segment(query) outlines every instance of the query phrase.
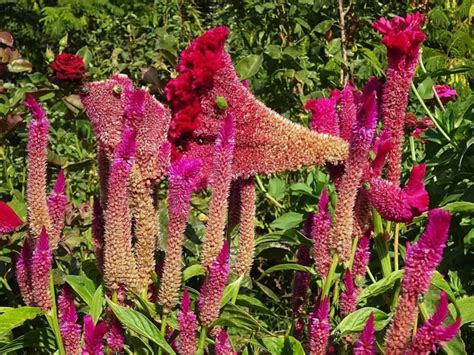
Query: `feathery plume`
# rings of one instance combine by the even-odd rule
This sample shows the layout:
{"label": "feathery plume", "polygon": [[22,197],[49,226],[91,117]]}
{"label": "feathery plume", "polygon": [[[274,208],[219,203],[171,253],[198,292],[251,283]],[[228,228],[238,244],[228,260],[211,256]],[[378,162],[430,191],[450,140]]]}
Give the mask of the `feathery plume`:
{"label": "feathery plume", "polygon": [[329,316],[329,298],[324,298],[316,304],[314,311],[310,313],[308,321],[308,327],[309,325],[308,334],[308,351],[310,355],[326,354],[326,349],[327,349],[330,331]]}
{"label": "feathery plume", "polygon": [[189,203],[191,195],[197,185],[201,163],[199,160],[183,158],[171,165],[168,175],[169,182],[168,197],[168,213],[169,217],[167,246],[162,279],[159,294],[159,303],[163,306],[166,311],[170,311],[176,304],[178,300],[178,293],[181,280],[182,248],[184,233],[190,207]]}
{"label": "feathery plume", "polygon": [[106,336],[107,345],[113,353],[119,353],[123,352],[125,341],[124,331],[122,326],[118,319],[114,315],[109,324],[109,329]]}
{"label": "feathery plume", "polygon": [[181,310],[178,314],[179,330],[179,345],[180,351],[178,352],[182,355],[194,355],[196,350],[196,316],[191,309],[191,301],[187,290],[184,290],[183,296],[181,304]]}
{"label": "feathery plume", "polygon": [[107,332],[107,326],[105,322],[100,319],[95,325],[92,318],[89,314],[84,317],[84,344],[82,350],[82,355],[104,355],[103,346],[103,340],[104,336]]}
{"label": "feathery plume", "polygon": [[21,219],[9,205],[2,201],[0,201],[0,233],[10,233],[23,224],[23,222]]}
{"label": "feathery plume", "polygon": [[344,317],[356,310],[357,302],[357,295],[351,271],[348,269],[346,269],[343,282],[344,284],[344,290],[340,297],[339,305],[341,317]]}
{"label": "feathery plume", "polygon": [[220,304],[228,278],[230,269],[229,262],[229,258],[230,250],[228,242],[226,240],[219,254],[209,268],[204,282],[201,287],[201,291],[198,302],[199,314],[199,318],[202,325],[206,327],[219,317]]}
{"label": "feathery plume", "polygon": [[375,314],[371,313],[364,328],[359,337],[355,345],[354,350],[354,355],[374,355],[377,353],[375,345],[375,322],[374,315]]}
{"label": "feathery plume", "polygon": [[202,264],[206,267],[210,266],[212,262],[218,254],[221,249],[224,242],[224,233],[228,207],[228,201],[232,175],[232,164],[234,144],[233,115],[229,113],[224,121],[219,135],[216,141],[215,147],[213,171],[210,183],[212,190],[212,195],[209,206],[208,220],[207,224],[202,253]]}
{"label": "feathery plume", "polygon": [[63,341],[66,353],[69,355],[79,354],[80,350],[81,330],[81,326],[77,322],[77,312],[74,303],[74,298],[68,285],[62,287],[62,289],[58,299],[58,311],[60,331]]}
{"label": "feathery plume", "polygon": [[334,95],[328,98],[311,99],[307,101],[304,107],[306,110],[310,110],[312,114],[311,125],[311,129],[321,133],[325,133],[336,136],[339,136],[339,132],[338,119],[336,107],[337,105],[338,97]]}
{"label": "feathery plume", "polygon": [[56,249],[60,240],[61,234],[64,227],[64,222],[65,212],[67,201],[65,190],[66,189],[65,180],[64,170],[60,170],[55,184],[52,192],[49,196],[47,202],[49,215],[51,223],[51,228],[49,232],[49,241],[51,249],[54,250]]}
{"label": "feathery plume", "polygon": [[356,120],[357,114],[357,107],[355,95],[355,88],[350,85],[346,85],[340,93],[339,98],[340,111],[339,109],[339,123],[340,137],[349,143],[352,140],[353,126]]}
{"label": "feathery plume", "polygon": [[315,263],[315,269],[320,277],[325,278],[329,271],[332,262],[332,258],[330,253],[329,236],[331,222],[331,218],[329,212],[329,199],[326,187],[322,192],[318,205],[318,212],[313,215],[313,219],[311,233],[311,238],[313,241],[313,252]]}
{"label": "feathery plume", "polygon": [[228,338],[227,332],[223,329],[221,329],[217,337],[215,345],[215,354],[218,355],[233,355],[238,353],[233,352],[232,349],[231,345]]}
{"label": "feathery plume", "polygon": [[30,306],[34,305],[34,301],[32,293],[31,278],[31,260],[33,254],[30,241],[27,236],[25,239],[16,264],[16,277],[19,288],[23,299],[26,305]]}
{"label": "feathery plume", "polygon": [[41,308],[45,313],[51,308],[51,297],[49,288],[50,278],[50,272],[52,264],[52,252],[49,245],[48,235],[45,228],[43,227],[37,242],[35,251],[32,257],[30,273],[31,277],[31,294],[34,301],[34,304]]}
{"label": "feathery plume", "polygon": [[356,279],[356,286],[361,286],[361,283],[357,282],[357,279],[360,278],[362,282],[365,278],[366,273],[366,269],[368,265],[370,257],[370,242],[372,231],[371,229],[366,231],[363,237],[359,239],[351,271]]}
{"label": "feathery plume", "polygon": [[104,229],[105,225],[103,211],[98,198],[94,195],[93,202],[92,229],[92,238],[95,249],[96,264],[99,271],[103,273],[104,241],[104,235],[105,231]]}

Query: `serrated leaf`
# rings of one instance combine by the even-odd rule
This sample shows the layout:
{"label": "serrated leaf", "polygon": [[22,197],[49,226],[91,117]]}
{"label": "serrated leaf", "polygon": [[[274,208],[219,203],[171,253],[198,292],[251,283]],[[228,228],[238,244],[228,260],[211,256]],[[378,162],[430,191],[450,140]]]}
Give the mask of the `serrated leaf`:
{"label": "serrated leaf", "polygon": [[64,279],[73,289],[86,303],[89,307],[91,305],[93,297],[97,287],[93,281],[86,276],[82,275],[65,275]]}
{"label": "serrated leaf", "polygon": [[337,326],[333,331],[333,334],[339,332],[340,336],[342,337],[348,334],[362,331],[371,313],[375,314],[374,315],[375,323],[375,330],[378,331],[382,329],[389,323],[390,319],[389,315],[384,312],[372,307],[364,307],[366,308],[359,309],[345,317]]}
{"label": "serrated leaf", "polygon": [[260,55],[250,55],[240,60],[237,64],[235,68],[241,80],[245,80],[248,79],[257,73],[260,68],[264,58]]}
{"label": "serrated leaf", "polygon": [[41,309],[37,307],[26,307],[12,308],[1,314],[0,315],[0,338],[6,334],[16,327],[22,325],[26,320],[30,320],[35,318],[42,313]]}

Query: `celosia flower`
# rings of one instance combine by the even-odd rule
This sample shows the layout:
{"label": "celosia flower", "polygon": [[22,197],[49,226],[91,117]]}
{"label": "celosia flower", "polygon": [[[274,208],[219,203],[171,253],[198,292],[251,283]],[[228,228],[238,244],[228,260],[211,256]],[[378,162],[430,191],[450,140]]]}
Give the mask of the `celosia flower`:
{"label": "celosia flower", "polygon": [[23,224],[23,222],[21,219],[9,205],[2,201],[0,201],[0,233],[10,233]]}
{"label": "celosia flower", "polygon": [[366,269],[368,265],[370,256],[370,242],[372,231],[369,229],[364,235],[363,237],[359,239],[351,271],[355,279],[357,287],[360,287],[364,279],[365,279]]}
{"label": "celosia flower", "polygon": [[206,327],[219,317],[220,304],[228,278],[230,269],[229,260],[230,249],[227,240],[224,244],[222,249],[208,270],[205,281],[201,287],[201,290],[198,302],[199,314],[199,318],[202,326]]}
{"label": "celosia flower", "polygon": [[343,90],[341,90],[339,97],[339,132],[340,132],[339,136],[346,141],[350,142],[352,138],[353,126],[357,116],[357,107],[355,97],[355,88],[350,85],[346,85]]}
{"label": "celosia flower", "polygon": [[228,200],[232,175],[232,164],[234,145],[233,115],[229,113],[224,121],[219,135],[216,141],[215,148],[213,167],[210,184],[212,191],[212,195],[209,206],[208,220],[206,230],[202,252],[202,263],[205,267],[210,266],[212,262],[218,254],[222,247],[224,240],[224,233],[228,207]]}
{"label": "celosia flower", "polygon": [[428,210],[429,197],[424,185],[423,181],[426,169],[425,163],[413,166],[412,171],[407,183],[403,189],[395,186],[387,180],[376,178],[370,180],[370,187],[366,192],[368,199],[373,207],[378,211],[383,218],[391,221],[409,223],[413,220],[413,218]]}
{"label": "celosia flower", "polygon": [[232,349],[231,345],[228,338],[227,332],[223,329],[221,329],[217,337],[215,345],[215,354],[218,355],[233,355],[238,353],[233,352]]}
{"label": "celosia flower", "polygon": [[93,203],[92,228],[92,238],[95,249],[96,264],[99,271],[103,272],[104,242],[104,237],[105,229],[103,211],[99,201],[96,196],[94,196]]}
{"label": "celosia flower", "polygon": [[72,54],[65,53],[57,54],[54,60],[50,65],[55,74],[55,78],[65,81],[74,82],[78,82],[82,81],[86,70],[84,61],[82,57]]}
{"label": "celosia flower", "polygon": [[346,145],[341,139],[313,132],[282,117],[259,102],[247,88],[240,81],[232,65],[231,58],[224,50],[225,41],[228,35],[228,28],[219,27],[209,31],[193,41],[189,48],[183,51],[178,67],[179,73],[178,77],[167,84],[166,93],[174,114],[170,129],[170,137],[175,145],[187,156],[204,159],[203,177],[206,181],[212,168],[213,145],[226,112],[217,106],[216,101],[218,97],[225,99],[229,111],[235,115],[235,145],[233,171],[234,177],[293,170],[306,166],[321,164],[327,161],[339,161],[345,158],[347,151]]}
{"label": "celosia flower", "polygon": [[62,231],[64,227],[64,219],[67,200],[65,189],[66,188],[65,181],[64,170],[60,170],[55,184],[52,193],[49,195],[47,205],[48,203],[48,210],[51,223],[51,228],[49,234],[49,240],[50,246],[54,251],[57,247],[61,236]]}
{"label": "celosia flower", "polygon": [[450,325],[444,327],[443,324],[449,314],[448,305],[449,302],[445,293],[441,292],[440,297],[440,301],[436,310],[432,317],[426,321],[423,325],[417,332],[411,344],[405,353],[406,355],[424,354],[428,354],[432,351],[436,352],[436,346],[439,345],[454,338],[460,329],[461,321],[458,319]]}
{"label": "celosia flower", "polygon": [[26,305],[30,306],[34,305],[34,301],[31,288],[31,259],[33,254],[29,238],[25,238],[25,239],[16,264],[16,277],[19,288],[23,299]]}
{"label": "celosia flower", "polygon": [[107,345],[113,353],[119,353],[123,352],[125,341],[124,331],[122,325],[114,315],[109,324],[109,328],[108,332],[106,336]]}
{"label": "celosia flower", "polygon": [[51,297],[49,288],[50,278],[50,273],[52,262],[52,252],[49,245],[48,235],[45,228],[43,227],[37,242],[35,251],[32,257],[31,262],[30,276],[31,278],[31,294],[35,305],[39,307],[46,312],[51,308]]}
{"label": "celosia flower", "polygon": [[337,95],[329,98],[309,99],[304,107],[306,110],[310,110],[312,113],[311,128],[317,132],[330,134],[335,136],[339,136],[339,132],[338,119],[336,107],[338,99]]}
{"label": "celosia flower", "polygon": [[[293,317],[296,321],[295,330],[294,334],[297,336],[303,330],[304,324],[304,319],[301,317],[304,312],[304,304],[305,304],[309,286],[311,279],[311,274],[304,271],[296,271],[293,281],[292,296],[292,307]],[[309,245],[300,245],[297,252],[297,264],[305,266],[310,266],[311,262]],[[312,225],[312,215],[309,215],[306,222],[304,234],[309,237]]]}
{"label": "celosia flower", "polygon": [[83,355],[104,355],[103,346],[103,340],[104,336],[107,332],[107,326],[104,321],[100,320],[95,325],[91,316],[87,314],[84,318],[84,332],[83,330],[84,338],[84,344],[82,350]]}
{"label": "celosia flower", "polygon": [[357,302],[357,294],[355,288],[354,282],[351,271],[347,269],[344,275],[344,281],[343,279],[344,286],[344,290],[340,297],[339,304],[340,312],[342,317],[344,317],[356,310]]}
{"label": "celosia flower", "polygon": [[45,226],[47,230],[50,230],[51,225],[48,212],[46,193],[46,169],[49,123],[46,117],[46,113],[33,96],[28,95],[24,102],[25,107],[30,111],[33,119],[28,127],[28,141],[27,148],[28,152],[27,189],[28,223],[29,229],[33,238],[38,238],[42,227]]}
{"label": "celosia flower", "polygon": [[235,266],[235,271],[238,276],[248,274],[252,267],[254,253],[255,231],[256,194],[254,178],[252,177],[246,179],[238,178],[240,196],[240,200],[239,204],[240,208],[239,214],[240,218],[239,239],[239,243],[237,259]]}
{"label": "celosia flower", "polygon": [[393,319],[385,337],[385,349],[386,353],[399,353],[406,348],[413,325],[418,313],[418,309],[417,304],[418,296],[424,294],[428,289],[431,282],[432,275],[441,260],[443,251],[447,240],[450,221],[450,214],[444,210],[438,209],[433,209],[428,214],[428,224],[423,234],[418,241],[411,247],[407,249],[405,270],[402,283],[402,293]]}
{"label": "celosia flower", "polygon": [[78,354],[80,349],[81,331],[81,326],[77,322],[77,312],[74,303],[74,298],[68,285],[62,287],[61,293],[58,298],[58,313],[60,330],[64,345],[67,354]]}
{"label": "celosia flower", "polygon": [[194,355],[196,350],[196,316],[191,309],[191,301],[187,290],[185,290],[183,294],[181,305],[181,310],[178,314],[179,330],[179,353],[182,355]]}
{"label": "celosia flower", "polygon": [[314,311],[310,313],[308,321],[308,350],[310,355],[315,355],[326,354],[326,349],[327,349],[330,331],[329,316],[329,298],[325,298],[316,304]]}
{"label": "celosia flower", "polygon": [[178,293],[181,280],[182,254],[182,248],[184,233],[190,207],[189,205],[191,194],[197,185],[199,172],[201,167],[201,162],[198,160],[192,160],[183,158],[171,165],[168,175],[169,182],[168,195],[168,212],[169,217],[168,228],[168,235],[165,259],[159,294],[159,303],[163,306],[166,311],[170,311],[176,304],[178,300]]}
{"label": "celosia flower", "polygon": [[329,236],[331,222],[331,218],[329,213],[328,202],[329,202],[327,190],[325,188],[322,192],[318,205],[318,212],[313,215],[313,219],[311,233],[311,238],[313,241],[313,252],[315,263],[315,269],[321,278],[326,278],[332,263],[332,258],[330,253]]}
{"label": "celosia flower", "polygon": [[445,85],[435,85],[434,88],[436,92],[442,103],[445,103],[449,101],[454,101],[457,97],[457,92],[454,88],[453,90],[449,85],[443,84]]}
{"label": "celosia flower", "polygon": [[422,119],[418,120],[415,114],[409,112],[406,115],[405,120],[406,130],[411,136],[421,140],[422,141],[427,141],[423,138],[420,136],[429,129],[434,127],[434,124],[430,118],[426,116]]}
{"label": "celosia flower", "polygon": [[109,289],[115,290],[122,284],[127,287],[133,289],[137,287],[139,280],[138,274],[132,249],[130,213],[128,200],[129,196],[128,191],[128,179],[134,160],[136,147],[135,142],[135,135],[133,131],[126,127],[121,142],[117,149],[116,155],[111,166],[109,180],[107,209],[105,215],[105,236],[104,269],[104,277],[106,284]]}
{"label": "celosia flower", "polygon": [[374,355],[377,353],[375,345],[375,327],[374,329],[375,322],[374,315],[375,314],[371,313],[364,328],[359,337],[355,345],[354,350],[354,355]]}
{"label": "celosia flower", "polygon": [[375,143],[372,149],[375,155],[375,157],[371,164],[370,171],[366,178],[368,181],[372,178],[377,178],[381,176],[386,160],[386,158],[389,152],[394,146],[393,142],[391,138],[391,133],[384,130],[379,134]]}
{"label": "celosia flower", "polygon": [[382,117],[383,115],[384,128],[390,131],[393,139],[394,147],[390,152],[388,158],[388,172],[387,176],[389,181],[398,187],[400,178],[401,155],[403,139],[404,120],[408,99],[408,93],[417,63],[419,50],[425,36],[420,26],[424,19],[420,13],[408,14],[405,18],[399,17],[395,17],[389,20],[382,18],[372,24],[373,28],[383,35],[382,42],[387,47],[388,65],[386,76],[386,82],[383,91]]}

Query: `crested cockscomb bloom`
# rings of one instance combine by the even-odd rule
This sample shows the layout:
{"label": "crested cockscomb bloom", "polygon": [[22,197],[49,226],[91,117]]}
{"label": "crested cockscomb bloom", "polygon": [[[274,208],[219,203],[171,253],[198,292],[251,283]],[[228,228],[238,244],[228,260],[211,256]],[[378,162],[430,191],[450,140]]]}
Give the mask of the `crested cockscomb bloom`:
{"label": "crested cockscomb bloom", "polygon": [[103,271],[104,244],[105,225],[103,211],[98,199],[95,195],[93,201],[92,228],[92,238],[95,249],[96,264],[99,271]]}
{"label": "crested cockscomb bloom", "polygon": [[405,265],[405,270],[402,283],[402,293],[393,319],[385,337],[385,351],[388,353],[399,353],[405,349],[407,345],[411,331],[418,313],[417,301],[419,296],[425,293],[428,289],[431,282],[432,275],[441,260],[443,251],[447,240],[450,221],[450,214],[444,210],[438,209],[433,209],[428,214],[428,224],[423,234],[418,241],[411,247],[407,249]]}
{"label": "crested cockscomb bloom", "polygon": [[374,153],[375,157],[371,164],[369,173],[366,179],[370,181],[370,178],[377,178],[381,176],[386,160],[387,155],[394,146],[391,136],[391,132],[385,130],[380,132],[372,149]]}
{"label": "crested cockscomb bloom", "polygon": [[169,82],[165,90],[173,111],[173,117],[170,129],[170,136],[174,144],[179,147],[181,154],[203,159],[203,180],[208,178],[212,169],[213,145],[226,114],[216,103],[216,99],[225,99],[229,111],[234,114],[235,144],[233,170],[233,177],[246,177],[260,173],[265,174],[297,169],[306,166],[322,164],[328,161],[339,161],[344,159],[347,153],[347,145],[339,138],[313,132],[282,117],[258,101],[250,91],[242,84],[233,67],[229,54],[223,50],[228,31],[227,27],[218,27],[207,32],[195,40],[182,54],[178,68],[179,74],[177,78]]}
{"label": "crested cockscomb bloom", "polygon": [[132,248],[131,226],[129,205],[128,180],[129,176],[134,160],[136,147],[135,140],[135,134],[131,129],[125,128],[122,140],[117,148],[116,154],[110,169],[107,210],[105,212],[105,228],[104,269],[104,278],[108,288],[115,290],[122,284],[129,288],[134,289],[138,286],[139,279]]}
{"label": "crested cockscomb bloom", "polygon": [[310,355],[326,354],[330,332],[329,315],[329,298],[324,298],[316,304],[314,311],[310,313],[308,320],[308,351]]}
{"label": "crested cockscomb bloom", "polygon": [[62,231],[64,227],[64,223],[65,211],[67,202],[65,181],[64,170],[60,170],[55,184],[53,190],[49,196],[47,201],[50,220],[51,222],[51,228],[49,232],[49,240],[50,246],[54,251],[57,247],[61,236]]}
{"label": "crested cockscomb bloom", "polygon": [[125,341],[124,331],[122,326],[118,319],[114,316],[112,316],[112,320],[109,323],[109,328],[107,333],[106,338],[107,345],[113,353],[119,353],[123,352]]}
{"label": "crested cockscomb bloom", "polygon": [[28,237],[25,239],[16,264],[16,275],[17,283],[19,287],[22,297],[26,305],[30,306],[34,304],[34,301],[32,293],[31,278],[31,261],[33,253],[31,247],[31,243]]}
{"label": "crested cockscomb bloom", "polygon": [[77,322],[77,312],[74,303],[74,298],[68,285],[62,287],[62,289],[58,299],[58,313],[60,330],[66,353],[74,355],[79,353],[81,336],[81,326]]}
{"label": "crested cockscomb bloom", "polygon": [[395,17],[390,20],[382,18],[372,24],[373,28],[383,35],[382,42],[387,48],[388,66],[386,76],[386,83],[383,90],[382,101],[382,115],[384,124],[384,128],[390,131],[393,139],[394,147],[390,152],[388,158],[388,170],[387,174],[388,180],[396,186],[399,186],[400,176],[401,157],[404,132],[404,120],[408,99],[408,93],[417,63],[419,50],[425,36],[420,26],[424,19],[422,15],[418,13],[410,14],[405,17]]}
{"label": "crested cockscomb bloom", "polygon": [[23,224],[23,222],[21,219],[9,205],[2,201],[0,201],[0,233],[10,233]]}
{"label": "crested cockscomb bloom", "polygon": [[232,349],[227,333],[224,329],[221,329],[217,337],[215,344],[215,354],[218,355],[231,355],[236,354],[236,353],[232,351]]}
{"label": "crested cockscomb bloom", "polygon": [[313,241],[313,254],[315,262],[315,269],[320,277],[325,278],[329,271],[332,262],[332,258],[330,252],[329,235],[331,223],[331,218],[329,212],[329,198],[326,188],[322,192],[318,205],[318,212],[313,215],[313,218],[311,232],[311,238]]}
{"label": "crested cockscomb bloom", "polygon": [[52,262],[52,252],[49,244],[48,235],[44,226],[39,236],[34,253],[31,259],[31,267],[30,271],[31,283],[31,294],[35,305],[39,307],[46,312],[51,308],[51,297],[49,288],[50,278],[50,273]]}
{"label": "crested cockscomb bloom", "polygon": [[103,339],[108,330],[106,323],[100,319],[95,325],[91,315],[86,315],[84,318],[84,332],[83,330],[84,338],[84,344],[82,350],[82,355],[104,355],[103,346]]}
{"label": "crested cockscomb bloom", "polygon": [[[309,286],[311,279],[311,274],[304,271],[296,271],[293,281],[292,298],[292,307],[293,317],[296,321],[295,330],[295,334],[298,335],[303,330],[304,324],[304,319],[301,317],[304,312],[304,305],[306,301]],[[297,252],[297,264],[305,266],[311,266],[310,247],[306,245],[300,245]],[[312,223],[312,215],[309,215],[307,219],[304,234],[309,237]]]}
{"label": "crested cockscomb bloom", "polygon": [[363,237],[359,239],[351,271],[355,279],[356,286],[358,287],[362,286],[361,284],[365,278],[366,270],[369,262],[370,254],[370,242],[372,231],[369,229],[363,236]]}
{"label": "crested cockscomb bloom", "polygon": [[181,305],[181,310],[178,314],[179,332],[179,353],[182,355],[194,355],[196,350],[196,316],[191,308],[191,300],[187,290],[184,290]]}
{"label": "crested cockscomb bloom", "polygon": [[442,103],[446,103],[446,102],[455,100],[457,96],[457,92],[456,90],[451,88],[449,85],[444,84],[442,85],[436,85],[434,86],[434,90],[435,90]]}
{"label": "crested cockscomb bloom", "polygon": [[420,136],[429,129],[435,127],[434,123],[430,118],[426,116],[422,119],[418,119],[415,114],[408,112],[405,117],[405,122],[406,130],[411,136],[419,139],[424,141],[426,140]]}
{"label": "crested cockscomb bloom", "polygon": [[364,328],[359,337],[355,345],[354,350],[354,355],[374,355],[377,353],[375,345],[375,322],[374,315],[375,314],[371,313]]}
{"label": "crested cockscomb bloom", "polygon": [[198,302],[199,314],[199,318],[202,325],[206,327],[219,317],[220,304],[228,278],[230,269],[229,260],[230,248],[228,242],[226,241],[217,257],[209,268],[204,282],[202,286]]}
{"label": "crested cockscomb bloom", "polygon": [[448,306],[449,302],[445,293],[441,291],[440,300],[434,314],[429,318],[417,332],[405,354],[409,355],[422,354],[428,354],[435,350],[437,345],[442,345],[442,343],[450,340],[455,337],[459,330],[461,323],[460,319],[458,319],[453,323],[444,327],[443,324],[448,316],[449,314]]}
{"label": "crested cockscomb bloom", "polygon": [[51,224],[48,212],[48,208],[46,194],[46,170],[47,152],[49,123],[46,117],[46,113],[33,96],[28,95],[24,102],[25,107],[30,111],[33,119],[28,127],[28,141],[27,146],[28,154],[27,158],[28,162],[27,178],[27,203],[28,209],[27,213],[28,219],[28,226],[33,238],[38,238],[42,227],[45,226],[47,230],[50,230]]}
{"label": "crested cockscomb bloom", "polygon": [[256,195],[254,178],[252,177],[246,179],[240,178],[238,180],[239,186],[240,200],[239,204],[240,208],[239,214],[240,218],[239,241],[237,260],[234,268],[237,275],[242,275],[247,274],[251,271],[254,255],[255,231]]}
{"label": "crested cockscomb bloom", "polygon": [[368,164],[368,153],[374,136],[377,119],[377,112],[376,93],[373,91],[365,97],[357,113],[357,118],[354,123],[350,145],[349,157],[345,164],[345,170],[338,187],[334,222],[330,232],[330,241],[332,248],[336,250],[339,256],[342,261],[348,261],[350,256],[352,231],[353,233],[354,208],[358,191],[360,186],[361,180]]}
{"label": "crested cockscomb bloom", "polygon": [[213,167],[210,184],[212,191],[212,195],[209,206],[208,220],[207,224],[202,253],[202,263],[205,267],[210,266],[212,262],[218,254],[222,247],[224,240],[224,233],[228,207],[228,200],[232,176],[232,164],[234,145],[233,115],[229,113],[224,121],[219,135],[216,141],[215,147]]}
{"label": "crested cockscomb bloom", "polygon": [[384,219],[396,222],[410,223],[415,217],[428,210],[429,197],[424,185],[423,179],[424,179],[426,168],[426,164],[420,164],[413,167],[407,183],[404,188],[399,188],[388,181],[380,178],[374,178],[370,180],[370,187],[365,192],[370,203],[380,214]]}
{"label": "crested cockscomb bloom", "polygon": [[170,311],[176,304],[178,300],[178,293],[181,282],[182,252],[182,247],[187,218],[190,208],[190,202],[191,194],[197,186],[198,179],[201,163],[199,160],[182,158],[170,166],[168,177],[169,181],[168,196],[168,213],[169,217],[168,228],[168,237],[163,272],[159,294],[159,303],[163,306],[166,311]]}
{"label": "crested cockscomb bloom", "polygon": [[333,97],[326,98],[312,99],[308,100],[304,107],[306,110],[310,110],[312,113],[311,128],[317,132],[330,134],[335,136],[339,136],[339,126],[336,106],[337,106],[338,96],[331,96]]}
{"label": "crested cockscomb bloom", "polygon": [[344,290],[340,297],[339,304],[340,312],[342,317],[344,317],[356,310],[357,302],[357,293],[355,288],[354,281],[351,271],[347,269],[344,275],[343,283],[344,285]]}

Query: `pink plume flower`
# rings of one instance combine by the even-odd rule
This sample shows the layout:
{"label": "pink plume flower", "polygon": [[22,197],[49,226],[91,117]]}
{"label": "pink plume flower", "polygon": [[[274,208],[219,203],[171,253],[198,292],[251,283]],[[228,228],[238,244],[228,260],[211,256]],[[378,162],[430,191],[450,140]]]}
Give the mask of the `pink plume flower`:
{"label": "pink plume flower", "polygon": [[58,299],[58,310],[60,330],[64,345],[67,354],[78,354],[80,349],[81,331],[81,326],[77,322],[77,312],[74,303],[74,298],[69,287],[66,284],[62,289]]}
{"label": "pink plume flower", "polygon": [[308,346],[309,354],[312,355],[326,354],[330,332],[329,315],[329,298],[325,298],[315,305],[314,311],[310,313],[308,320],[308,327],[309,325],[308,334]]}
{"label": "pink plume flower", "polygon": [[453,90],[449,85],[443,84],[445,85],[435,85],[435,87],[434,88],[438,96],[442,102],[443,103],[445,103],[449,101],[453,101],[457,98],[457,92],[454,88]]}
{"label": "pink plume flower", "polygon": [[198,303],[199,313],[199,318],[203,326],[208,326],[219,317],[220,304],[224,291],[229,276],[230,266],[229,260],[230,248],[228,242],[226,241],[222,249],[208,270],[205,281],[202,285]]}
{"label": "pink plume flower", "polygon": [[359,337],[355,345],[354,350],[354,355],[374,355],[377,353],[375,345],[375,322],[374,315],[375,314],[371,313],[364,328]]}
{"label": "pink plume flower", "polygon": [[36,248],[31,260],[31,294],[36,305],[46,312],[51,308],[51,296],[49,290],[50,276],[50,272],[52,264],[52,252],[49,246],[49,242],[48,235],[44,226],[40,234],[36,247]]}
{"label": "pink plume flower", "polygon": [[339,123],[340,137],[349,143],[351,141],[352,137],[353,126],[356,119],[357,113],[357,107],[355,97],[355,88],[350,85],[346,85],[340,93],[339,101],[340,105],[339,118]]}
{"label": "pink plume flower", "polygon": [[109,329],[106,336],[107,345],[113,353],[119,353],[123,352],[125,341],[124,331],[122,326],[118,319],[114,315],[109,325]]}
{"label": "pink plume flower", "polygon": [[108,330],[106,323],[100,319],[96,325],[90,315],[86,315],[84,318],[84,332],[83,330],[84,338],[84,344],[82,350],[82,355],[104,355],[103,346],[103,339]]}
{"label": "pink plume flower", "polygon": [[23,224],[23,222],[21,219],[9,205],[2,201],[0,201],[0,233],[10,233]]}
{"label": "pink plume flower", "polygon": [[331,218],[329,212],[329,197],[326,189],[323,189],[318,205],[318,212],[313,215],[313,218],[311,232],[311,238],[313,241],[313,252],[315,263],[315,269],[319,276],[323,278],[327,276],[330,267],[332,263],[332,259],[330,251],[329,236],[331,222]]}
{"label": "pink plume flower", "polygon": [[16,265],[16,277],[19,288],[23,299],[26,305],[30,306],[34,305],[34,301],[32,293],[31,278],[31,261],[33,254],[31,245],[29,238],[25,238],[24,243],[19,255]]}
{"label": "pink plume flower", "polygon": [[308,100],[304,107],[306,110],[310,110],[312,113],[311,128],[317,132],[330,134],[336,136],[340,135],[339,134],[338,118],[336,109],[337,101],[337,97],[326,98],[312,99]]}
{"label": "pink plume flower", "polygon": [[426,164],[420,164],[414,166],[408,181],[403,189],[397,187],[388,181],[379,178],[375,178],[370,181],[370,187],[366,192],[371,205],[378,211],[383,218],[391,221],[409,223],[413,220],[413,218],[428,210],[429,197],[424,185],[423,181],[426,169]]}
{"label": "pink plume flower", "polygon": [[49,237],[50,247],[54,250],[57,248],[61,235],[64,225],[65,210],[67,205],[66,188],[64,170],[60,170],[55,184],[52,193],[49,195],[47,205],[48,203],[48,209],[51,222],[51,228],[49,233]]}
{"label": "pink plume flower", "polygon": [[442,343],[450,340],[455,337],[459,330],[461,323],[460,318],[450,325],[444,327],[443,324],[449,314],[448,305],[449,302],[445,293],[441,292],[440,297],[440,301],[436,310],[432,317],[426,321],[423,325],[417,332],[411,344],[405,353],[406,355],[424,354],[428,354],[432,351],[436,351],[436,345],[442,345]]}
{"label": "pink plume flower", "polygon": [[354,276],[356,280],[356,286],[360,287],[361,286],[357,280],[359,277],[362,281],[365,279],[366,271],[369,261],[370,257],[370,243],[371,235],[372,231],[369,229],[363,236],[363,237],[359,239],[351,271]]}
{"label": "pink plume flower", "polygon": [[228,338],[227,332],[223,329],[221,329],[217,337],[215,345],[215,354],[218,355],[233,355],[238,353],[232,351],[232,348]]}
{"label": "pink plume flower", "polygon": [[191,308],[191,300],[188,291],[184,289],[181,305],[181,310],[178,314],[179,330],[179,342],[180,354],[185,355],[194,355],[196,350],[196,316]]}
{"label": "pink plume flower", "polygon": [[341,316],[344,317],[356,310],[357,302],[357,295],[351,271],[348,268],[345,273],[343,282],[344,284],[344,290],[340,297],[339,304]]}
{"label": "pink plume flower", "polygon": [[377,178],[381,176],[386,160],[386,158],[391,149],[393,149],[394,145],[392,141],[390,132],[383,130],[379,135],[373,147],[373,151],[375,155],[375,157],[371,164],[371,170],[368,179],[373,178]]}

